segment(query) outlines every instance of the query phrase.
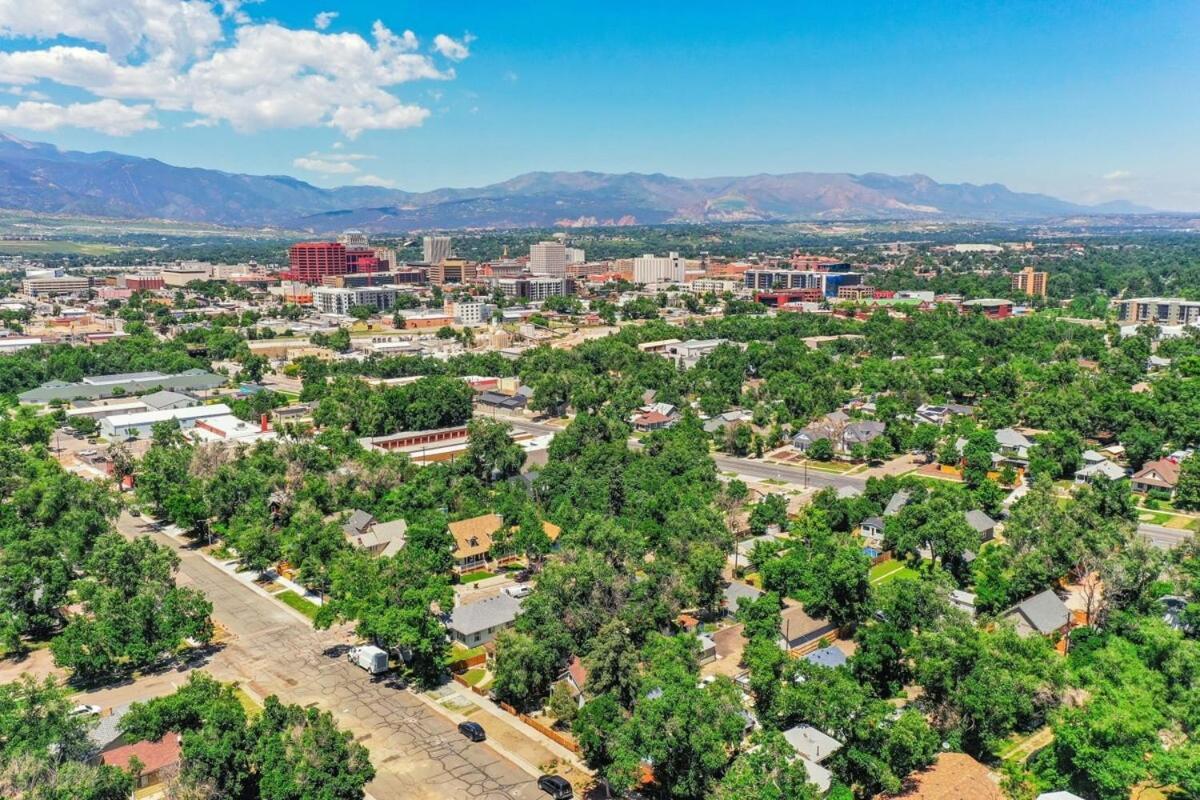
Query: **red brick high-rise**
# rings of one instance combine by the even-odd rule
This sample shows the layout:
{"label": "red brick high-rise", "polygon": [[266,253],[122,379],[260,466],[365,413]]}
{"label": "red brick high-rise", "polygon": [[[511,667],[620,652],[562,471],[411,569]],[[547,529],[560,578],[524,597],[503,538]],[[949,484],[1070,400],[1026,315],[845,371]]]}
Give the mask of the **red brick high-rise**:
{"label": "red brick high-rise", "polygon": [[313,284],[319,284],[326,275],[344,275],[348,272],[346,247],[342,243],[330,242],[309,242],[292,245],[289,249],[289,269],[287,277],[292,280]]}

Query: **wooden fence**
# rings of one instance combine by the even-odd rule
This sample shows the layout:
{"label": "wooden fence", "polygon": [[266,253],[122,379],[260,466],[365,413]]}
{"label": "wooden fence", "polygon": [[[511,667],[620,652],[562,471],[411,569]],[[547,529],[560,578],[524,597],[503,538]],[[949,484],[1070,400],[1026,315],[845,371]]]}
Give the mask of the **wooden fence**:
{"label": "wooden fence", "polygon": [[450,663],[448,667],[452,674],[456,675],[467,671],[471,668],[486,663],[487,659],[487,654],[483,652]]}
{"label": "wooden fence", "polygon": [[551,728],[539,720],[519,712],[509,704],[500,701],[499,707],[508,713],[513,715],[548,738],[564,747],[577,755],[581,753],[579,745],[572,739]]}

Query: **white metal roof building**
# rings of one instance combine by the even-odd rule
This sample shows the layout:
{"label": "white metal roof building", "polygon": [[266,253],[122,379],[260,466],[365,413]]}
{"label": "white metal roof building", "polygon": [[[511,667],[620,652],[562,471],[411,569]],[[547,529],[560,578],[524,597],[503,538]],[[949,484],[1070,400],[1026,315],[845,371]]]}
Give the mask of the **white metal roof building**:
{"label": "white metal roof building", "polygon": [[187,430],[193,427],[197,420],[231,415],[231,410],[226,404],[214,404],[166,410],[114,415],[101,420],[101,434],[110,440],[119,440],[149,436],[155,424],[174,420],[178,422],[181,429]]}

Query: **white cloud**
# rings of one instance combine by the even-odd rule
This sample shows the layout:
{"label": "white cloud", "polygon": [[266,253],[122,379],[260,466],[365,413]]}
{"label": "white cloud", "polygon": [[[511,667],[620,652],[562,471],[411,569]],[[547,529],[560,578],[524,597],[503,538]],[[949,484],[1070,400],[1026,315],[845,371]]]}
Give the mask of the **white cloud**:
{"label": "white cloud", "polygon": [[1114,170],[1102,176],[1106,181],[1118,181],[1127,179],[1132,177],[1132,173],[1125,170]]}
{"label": "white cloud", "polygon": [[[272,22],[254,23],[246,15],[239,0],[225,0],[218,5],[201,0],[0,0],[0,37],[44,39],[43,46],[0,52],[0,83],[28,87],[43,81],[83,90],[101,99],[151,103],[155,109],[194,115],[184,125],[228,124],[240,131],[316,126],[333,127],[352,139],[364,130],[404,128],[422,124],[429,110],[400,100],[395,88],[414,81],[453,79],[454,69],[439,70],[431,56],[419,53],[419,40],[411,30],[398,34],[377,20],[368,38],[354,33],[329,33],[319,30],[333,12],[324,12],[313,21],[318,30],[296,30]],[[443,35],[435,39],[434,49],[455,61],[468,57],[467,36],[460,43]],[[61,36],[84,42],[63,44]]]}
{"label": "white cloud", "polygon": [[314,18],[314,27],[319,30],[326,30],[330,25],[340,14],[335,11],[321,11]]}
{"label": "white cloud", "polygon": [[397,183],[393,180],[384,178],[371,174],[364,174],[354,179],[353,183],[357,185],[373,186],[387,188],[397,188]]}
{"label": "white cloud", "polygon": [[307,171],[325,174],[352,174],[357,172],[358,168],[348,161],[337,161],[318,158],[304,157],[299,157],[293,160],[293,166]]}
{"label": "white cloud", "polygon": [[448,59],[455,61],[461,61],[469,57],[469,44],[476,38],[470,34],[466,34],[460,42],[444,34],[438,34],[433,41],[433,49]]}
{"label": "white cloud", "polygon": [[95,102],[61,105],[45,102],[23,101],[12,107],[0,107],[0,126],[9,126],[38,131],[49,131],[64,127],[84,128],[115,136],[123,136],[147,129],[157,128],[158,124],[151,115],[153,110],[149,105],[128,105],[110,99]]}

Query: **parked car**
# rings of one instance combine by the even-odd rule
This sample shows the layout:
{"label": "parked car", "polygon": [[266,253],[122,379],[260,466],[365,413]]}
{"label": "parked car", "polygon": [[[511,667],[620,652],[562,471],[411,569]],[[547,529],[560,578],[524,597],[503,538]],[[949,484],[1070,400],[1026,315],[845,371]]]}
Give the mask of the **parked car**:
{"label": "parked car", "polygon": [[568,800],[573,797],[573,790],[571,784],[565,779],[557,775],[543,775],[538,778],[537,784],[539,789],[546,793],[556,800]]}
{"label": "parked car", "polygon": [[504,587],[503,592],[513,598],[523,598],[528,596],[532,593],[533,588],[530,584],[519,583],[514,585]]}
{"label": "parked car", "polygon": [[486,734],[483,728],[479,723],[469,721],[465,721],[458,724],[458,728],[459,732],[472,742],[483,742],[486,738]]}
{"label": "parked car", "polygon": [[527,568],[521,570],[514,575],[514,579],[518,582],[526,582],[532,577],[532,571]]}
{"label": "parked car", "polygon": [[134,507],[129,509],[129,514],[134,517],[140,517],[141,513],[140,509]]}
{"label": "parked car", "polygon": [[92,716],[99,715],[101,711],[100,707],[92,704],[81,704],[73,708],[70,713],[71,717]]}

